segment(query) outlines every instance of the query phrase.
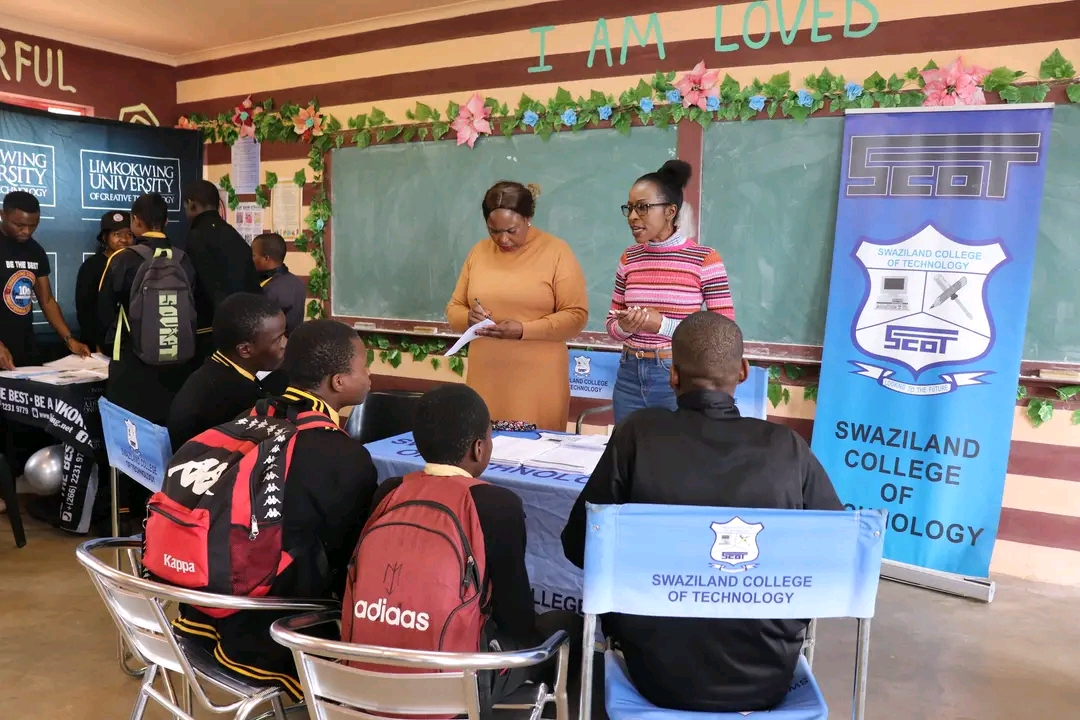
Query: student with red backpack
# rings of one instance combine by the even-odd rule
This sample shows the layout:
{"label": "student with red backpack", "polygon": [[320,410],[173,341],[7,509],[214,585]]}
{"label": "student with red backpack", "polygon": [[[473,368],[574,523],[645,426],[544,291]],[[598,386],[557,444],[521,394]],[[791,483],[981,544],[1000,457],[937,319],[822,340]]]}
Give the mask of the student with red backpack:
{"label": "student with red backpack", "polygon": [[[510,651],[537,646],[556,630],[567,630],[573,642],[580,642],[582,622],[575,613],[559,611],[536,616],[525,560],[526,530],[522,501],[513,491],[477,479],[489,464],[492,448],[491,422],[486,404],[473,388],[457,384],[441,386],[425,394],[417,405],[414,422],[415,445],[427,464],[420,472],[386,480],[379,487],[350,567],[343,605],[341,638],[359,644],[449,652]],[[554,670],[551,666],[491,675],[480,691],[489,703],[497,703],[527,681]]]}
{"label": "student with red backpack", "polygon": [[[222,594],[292,598],[327,598],[341,595],[349,558],[362,529],[376,486],[377,474],[367,449],[340,429],[338,409],[362,403],[370,385],[364,345],[351,327],[332,320],[315,320],[302,324],[290,338],[282,365],[291,383],[282,397],[260,401],[250,414],[203,432],[181,447],[170,462],[162,490],[150,499],[142,563],[155,579],[179,586]],[[268,626],[280,616],[276,613],[207,611],[184,606],[175,625],[180,634],[201,644],[228,673],[285,688],[296,700],[302,695],[290,651],[271,640]]]}
{"label": "student with red backpack", "polygon": [[[195,337],[193,290],[196,280],[194,265],[183,251],[175,247],[164,231],[168,220],[168,206],[162,195],[151,193],[140,196],[132,206],[131,227],[137,243],[109,256],[99,284],[98,313],[101,327],[105,329],[104,350],[112,356],[105,392],[109,401],[155,424],[165,426],[172,400],[194,369]],[[123,525],[136,528],[142,523],[148,491],[124,476],[120,489],[120,505]]]}

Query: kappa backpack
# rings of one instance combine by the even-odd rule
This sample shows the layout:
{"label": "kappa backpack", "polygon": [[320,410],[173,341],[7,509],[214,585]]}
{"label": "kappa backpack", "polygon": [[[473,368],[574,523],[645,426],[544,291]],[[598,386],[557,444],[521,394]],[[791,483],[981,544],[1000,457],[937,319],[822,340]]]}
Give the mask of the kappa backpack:
{"label": "kappa backpack", "polygon": [[[327,416],[314,411],[299,411],[296,406],[264,399],[248,415],[206,431],[183,445],[171,459],[161,490],[150,497],[144,535],[143,565],[153,578],[172,585],[224,595],[258,597],[267,595],[276,578],[293,563],[295,556],[282,543],[284,490],[297,433],[316,430],[341,431]],[[199,608],[211,617],[225,617],[234,611]]]}
{"label": "kappa backpack", "polygon": [[[341,637],[343,641],[376,646],[446,652],[476,652],[482,649],[484,627],[490,613],[484,539],[470,489],[483,481],[458,476],[433,478],[412,472],[380,502],[365,525],[350,565],[342,610]],[[395,672],[416,672],[405,668],[394,668]]]}
{"label": "kappa backpack", "polygon": [[[134,245],[128,249],[136,252],[143,260],[136,273],[131,291],[127,313],[121,307],[121,322],[127,326],[135,355],[146,364],[156,366],[174,365],[190,360],[196,354],[196,315],[192,283],[182,265],[185,254],[182,250],[174,248],[153,249],[144,245]],[[114,342],[114,359],[119,360],[120,329],[118,326]]]}

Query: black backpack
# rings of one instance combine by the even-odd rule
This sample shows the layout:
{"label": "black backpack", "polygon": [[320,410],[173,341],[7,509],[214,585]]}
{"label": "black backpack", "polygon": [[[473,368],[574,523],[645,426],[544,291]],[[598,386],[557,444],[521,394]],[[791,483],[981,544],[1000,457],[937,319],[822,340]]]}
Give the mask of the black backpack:
{"label": "black backpack", "polygon": [[120,334],[123,328],[130,333],[133,352],[144,363],[155,366],[166,366],[184,363],[194,357],[196,352],[196,315],[192,283],[182,265],[185,255],[182,250],[174,248],[153,249],[142,244],[129,247],[144,260],[137,271],[132,285],[127,313],[121,305],[114,342],[113,360],[119,360]]}

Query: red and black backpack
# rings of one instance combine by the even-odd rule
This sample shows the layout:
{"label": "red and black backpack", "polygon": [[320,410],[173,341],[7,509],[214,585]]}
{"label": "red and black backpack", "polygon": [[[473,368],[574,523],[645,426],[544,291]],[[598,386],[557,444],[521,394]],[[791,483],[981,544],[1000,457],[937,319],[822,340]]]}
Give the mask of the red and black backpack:
{"label": "red and black backpack", "polygon": [[[206,431],[184,444],[171,459],[161,491],[150,498],[144,536],[143,565],[152,577],[168,584],[223,595],[260,597],[267,595],[276,578],[295,560],[282,546],[284,491],[297,433],[309,430],[340,430],[326,415],[275,400],[262,400],[245,416]],[[212,617],[225,617],[235,611],[199,608]]]}
{"label": "red and black backpack", "polygon": [[[484,539],[470,489],[483,481],[461,476],[431,477],[418,472],[407,475],[377,506],[365,526],[351,562],[343,601],[341,637],[344,641],[375,646],[447,652],[476,652],[482,650],[484,627],[491,614]],[[415,672],[405,668],[395,668],[399,672]]]}

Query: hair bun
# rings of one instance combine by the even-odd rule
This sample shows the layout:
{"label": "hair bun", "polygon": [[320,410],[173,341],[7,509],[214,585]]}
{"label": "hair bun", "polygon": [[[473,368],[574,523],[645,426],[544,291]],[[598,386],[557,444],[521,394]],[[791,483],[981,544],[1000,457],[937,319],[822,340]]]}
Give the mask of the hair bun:
{"label": "hair bun", "polygon": [[542,190],[541,191],[541,186],[537,184],[530,183],[526,185],[526,188],[529,192],[533,198],[534,202],[540,198]]}
{"label": "hair bun", "polygon": [[681,160],[676,159],[665,162],[656,173],[670,180],[671,184],[679,188],[685,188],[689,181],[692,175],[692,167],[688,162]]}

